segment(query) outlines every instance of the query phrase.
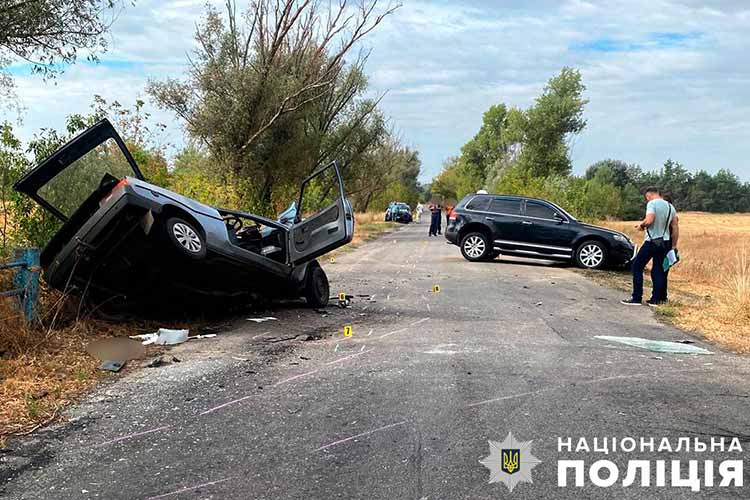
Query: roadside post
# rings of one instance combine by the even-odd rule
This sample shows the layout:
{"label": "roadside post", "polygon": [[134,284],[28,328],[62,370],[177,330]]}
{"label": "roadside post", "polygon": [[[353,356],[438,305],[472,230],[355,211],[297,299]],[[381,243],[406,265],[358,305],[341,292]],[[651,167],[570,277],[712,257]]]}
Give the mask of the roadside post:
{"label": "roadside post", "polygon": [[0,297],[18,297],[19,308],[23,311],[24,317],[27,322],[35,322],[38,318],[38,309],[39,283],[41,269],[40,264],[40,253],[39,249],[33,248],[17,249],[13,261],[4,264],[0,264],[0,270],[16,269],[16,273],[13,282],[14,289],[6,291],[0,291]]}

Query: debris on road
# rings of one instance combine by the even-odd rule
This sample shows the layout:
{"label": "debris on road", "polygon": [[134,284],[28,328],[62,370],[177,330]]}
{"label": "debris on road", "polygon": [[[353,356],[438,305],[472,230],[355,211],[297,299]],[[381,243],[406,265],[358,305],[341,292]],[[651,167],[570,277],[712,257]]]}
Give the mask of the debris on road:
{"label": "debris on road", "polygon": [[256,323],[261,323],[269,321],[278,321],[278,319],[274,317],[265,317],[261,318],[248,318],[248,322],[249,321]]}
{"label": "debris on road", "polygon": [[189,335],[188,340],[196,340],[212,338],[217,337],[217,334],[200,334],[202,335],[190,336]]}
{"label": "debris on road", "polygon": [[157,332],[132,336],[129,338],[142,340],[142,345],[149,345],[153,344],[158,345],[176,345],[186,342],[188,339],[189,330],[185,329],[177,330],[160,328]]}
{"label": "debris on road", "polygon": [[126,338],[119,337],[115,338],[107,338],[93,341],[87,345],[85,349],[88,354],[101,361],[115,360],[124,361],[141,358],[145,355],[145,348],[138,342]]}
{"label": "debris on road", "polygon": [[677,342],[659,341],[633,337],[599,336],[595,336],[596,339],[621,343],[623,344],[646,349],[653,352],[683,354],[690,354],[711,355],[714,353],[708,350],[692,345],[686,345],[683,343]]}
{"label": "debris on road", "polygon": [[180,359],[174,356],[157,356],[150,361],[146,366],[150,368],[160,367],[166,365],[174,363],[180,363],[181,361]]}
{"label": "debris on road", "polygon": [[98,369],[103,371],[118,372],[123,368],[126,363],[125,361],[115,361],[109,360],[105,361],[98,366]]}

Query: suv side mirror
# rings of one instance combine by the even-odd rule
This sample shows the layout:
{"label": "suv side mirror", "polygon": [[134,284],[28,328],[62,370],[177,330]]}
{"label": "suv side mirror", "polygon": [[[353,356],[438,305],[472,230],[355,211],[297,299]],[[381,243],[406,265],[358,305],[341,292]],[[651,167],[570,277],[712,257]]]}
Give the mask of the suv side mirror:
{"label": "suv side mirror", "polygon": [[561,224],[565,222],[565,220],[560,214],[556,213],[555,213],[553,217],[557,222],[559,224]]}

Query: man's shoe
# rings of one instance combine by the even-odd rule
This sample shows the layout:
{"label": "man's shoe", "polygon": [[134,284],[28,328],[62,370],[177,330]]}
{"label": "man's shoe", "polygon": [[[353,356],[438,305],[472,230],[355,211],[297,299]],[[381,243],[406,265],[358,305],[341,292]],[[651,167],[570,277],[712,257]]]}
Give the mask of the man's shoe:
{"label": "man's shoe", "polygon": [[649,306],[652,307],[658,307],[664,305],[665,305],[666,301],[657,301],[649,300],[645,303]]}
{"label": "man's shoe", "polygon": [[636,301],[632,298],[627,298],[629,299],[624,299],[620,301],[622,305],[637,306],[641,306],[643,302],[639,301]]}

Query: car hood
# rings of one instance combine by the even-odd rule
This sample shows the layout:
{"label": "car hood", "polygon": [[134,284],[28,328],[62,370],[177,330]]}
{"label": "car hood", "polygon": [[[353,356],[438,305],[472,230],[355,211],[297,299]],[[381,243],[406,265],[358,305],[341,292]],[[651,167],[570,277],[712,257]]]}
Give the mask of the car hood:
{"label": "car hood", "polygon": [[619,235],[625,237],[628,241],[632,241],[629,236],[623,233],[599,226],[578,222],[582,227],[602,233],[613,235]]}

